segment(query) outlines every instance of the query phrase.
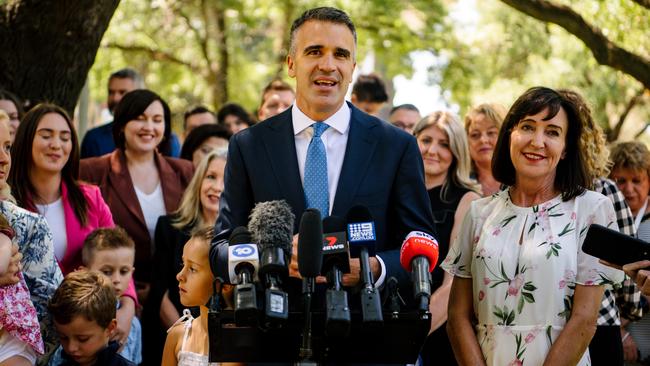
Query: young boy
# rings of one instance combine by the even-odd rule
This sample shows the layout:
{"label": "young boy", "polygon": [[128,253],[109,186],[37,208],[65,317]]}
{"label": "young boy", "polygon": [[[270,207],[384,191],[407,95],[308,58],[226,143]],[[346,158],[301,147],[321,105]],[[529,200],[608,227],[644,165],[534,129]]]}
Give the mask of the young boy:
{"label": "young boy", "polygon": [[68,274],[49,302],[49,310],[53,318],[63,349],[57,351],[50,363],[58,356],[60,360],[54,365],[78,365],[83,366],[98,365],[121,366],[136,366],[117,353],[119,346],[117,342],[108,342],[117,325],[116,314],[117,299],[110,283],[101,273],[83,269]]}
{"label": "young boy", "polygon": [[[125,230],[120,227],[96,229],[88,235],[84,242],[82,253],[82,262],[85,268],[100,272],[106,276],[113,285],[114,290],[118,303],[116,307],[120,307],[119,300],[126,290],[134,272],[135,245]],[[137,364],[142,363],[142,356],[141,325],[137,317],[133,317],[129,334],[126,342],[120,352],[125,358]]]}

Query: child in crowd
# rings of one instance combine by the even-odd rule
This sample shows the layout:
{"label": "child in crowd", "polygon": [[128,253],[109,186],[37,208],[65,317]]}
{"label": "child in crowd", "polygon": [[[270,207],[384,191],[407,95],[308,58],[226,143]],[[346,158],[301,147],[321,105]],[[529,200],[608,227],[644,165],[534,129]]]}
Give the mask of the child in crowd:
{"label": "child in crowd", "polygon": [[[183,266],[177,277],[179,282],[180,300],[183,305],[187,307],[198,306],[200,310],[200,315],[194,319],[188,309],[184,310],[182,317],[169,329],[164,349],[162,362],[162,366],[179,365],[205,366],[209,365],[208,358],[208,309],[207,305],[213,293],[213,283],[215,279],[211,270],[209,259],[209,250],[213,235],[212,227],[197,231],[183,248]],[[226,287],[224,287],[224,299],[232,293],[226,291]],[[230,305],[230,301],[226,301],[226,305]]]}
{"label": "child in crowd", "polygon": [[[85,268],[102,273],[112,284],[117,300],[117,310],[120,306],[119,299],[123,294],[131,280],[134,270],[135,246],[133,241],[128,235],[125,230],[119,227],[96,229],[86,237],[82,250],[82,262]],[[141,326],[137,317],[133,317],[127,341],[121,348],[120,354],[128,360],[138,364],[142,362]],[[55,365],[58,360],[54,360],[60,353],[58,351],[53,358]]]}
{"label": "child in crowd", "polygon": [[121,356],[118,352],[119,344],[115,341],[109,342],[110,337],[117,327],[116,312],[117,300],[113,287],[107,278],[99,272],[82,269],[68,274],[49,302],[49,310],[53,317],[56,328],[64,351],[57,350],[58,361],[51,360],[49,365],[80,365],[135,366],[135,364]]}
{"label": "child in crowd", "polygon": [[[35,364],[38,356],[45,352],[36,311],[30,299],[30,294],[21,272],[17,273],[19,281],[15,284],[0,287],[0,365],[7,365],[18,366]],[[4,275],[9,270],[14,232],[5,217],[0,214],[0,275]]]}

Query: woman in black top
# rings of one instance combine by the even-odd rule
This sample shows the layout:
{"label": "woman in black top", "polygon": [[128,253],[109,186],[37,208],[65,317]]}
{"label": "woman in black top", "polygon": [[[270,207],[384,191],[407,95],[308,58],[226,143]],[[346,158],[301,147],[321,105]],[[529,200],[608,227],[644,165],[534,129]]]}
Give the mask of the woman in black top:
{"label": "woman in black top", "polygon": [[[455,236],[471,201],[480,198],[478,185],[470,179],[470,159],[466,134],[458,117],[448,112],[439,111],[431,114],[423,119],[415,126],[414,131],[423,160],[425,175],[425,183],[429,194],[439,246],[439,259],[445,259],[450,243]],[[433,272],[432,290],[434,291],[430,299],[430,310],[432,317],[431,331],[421,351],[422,364],[454,365],[455,359],[445,329],[447,317],[447,306],[452,277],[437,266]]]}
{"label": "woman in black top", "polygon": [[218,215],[220,195],[223,189],[223,177],[227,153],[225,147],[213,151],[206,155],[200,163],[181,200],[178,210],[169,215],[161,216],[158,220],[154,236],[155,244],[154,262],[157,266],[156,277],[153,281],[151,292],[143,313],[144,332],[143,353],[147,357],[146,364],[160,364],[167,329],[179,318],[184,308],[180,302],[178,284],[176,277],[182,266],[182,255],[184,246],[194,231],[213,225]]}

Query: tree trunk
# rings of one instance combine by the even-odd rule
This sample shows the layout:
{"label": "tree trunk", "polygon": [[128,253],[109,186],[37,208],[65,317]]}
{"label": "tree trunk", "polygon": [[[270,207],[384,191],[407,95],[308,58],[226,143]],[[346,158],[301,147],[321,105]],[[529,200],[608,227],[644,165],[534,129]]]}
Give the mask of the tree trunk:
{"label": "tree trunk", "polygon": [[0,85],[33,104],[40,101],[47,101],[56,103],[72,114],[89,70],[93,64],[100,42],[119,3],[119,0],[18,0],[5,3],[0,9],[0,81]]}

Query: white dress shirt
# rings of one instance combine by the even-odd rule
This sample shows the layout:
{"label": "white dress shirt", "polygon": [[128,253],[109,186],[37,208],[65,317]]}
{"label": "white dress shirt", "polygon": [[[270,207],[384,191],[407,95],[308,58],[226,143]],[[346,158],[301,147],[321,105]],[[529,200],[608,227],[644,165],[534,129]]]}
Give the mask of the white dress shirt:
{"label": "white dress shirt", "polygon": [[[329,214],[331,214],[345,155],[347,143],[349,135],[351,111],[348,105],[344,102],[340,108],[331,116],[323,121],[314,121],[307,116],[299,109],[295,103],[292,107],[292,119],[296,150],[301,181],[304,188],[304,173],[308,147],[313,135],[313,129],[312,125],[317,122],[323,122],[330,126],[321,136],[326,151],[327,161],[328,188],[329,202]],[[380,276],[376,282],[376,287],[382,287],[385,277],[385,265],[379,256],[376,255],[381,267],[381,272]]]}

